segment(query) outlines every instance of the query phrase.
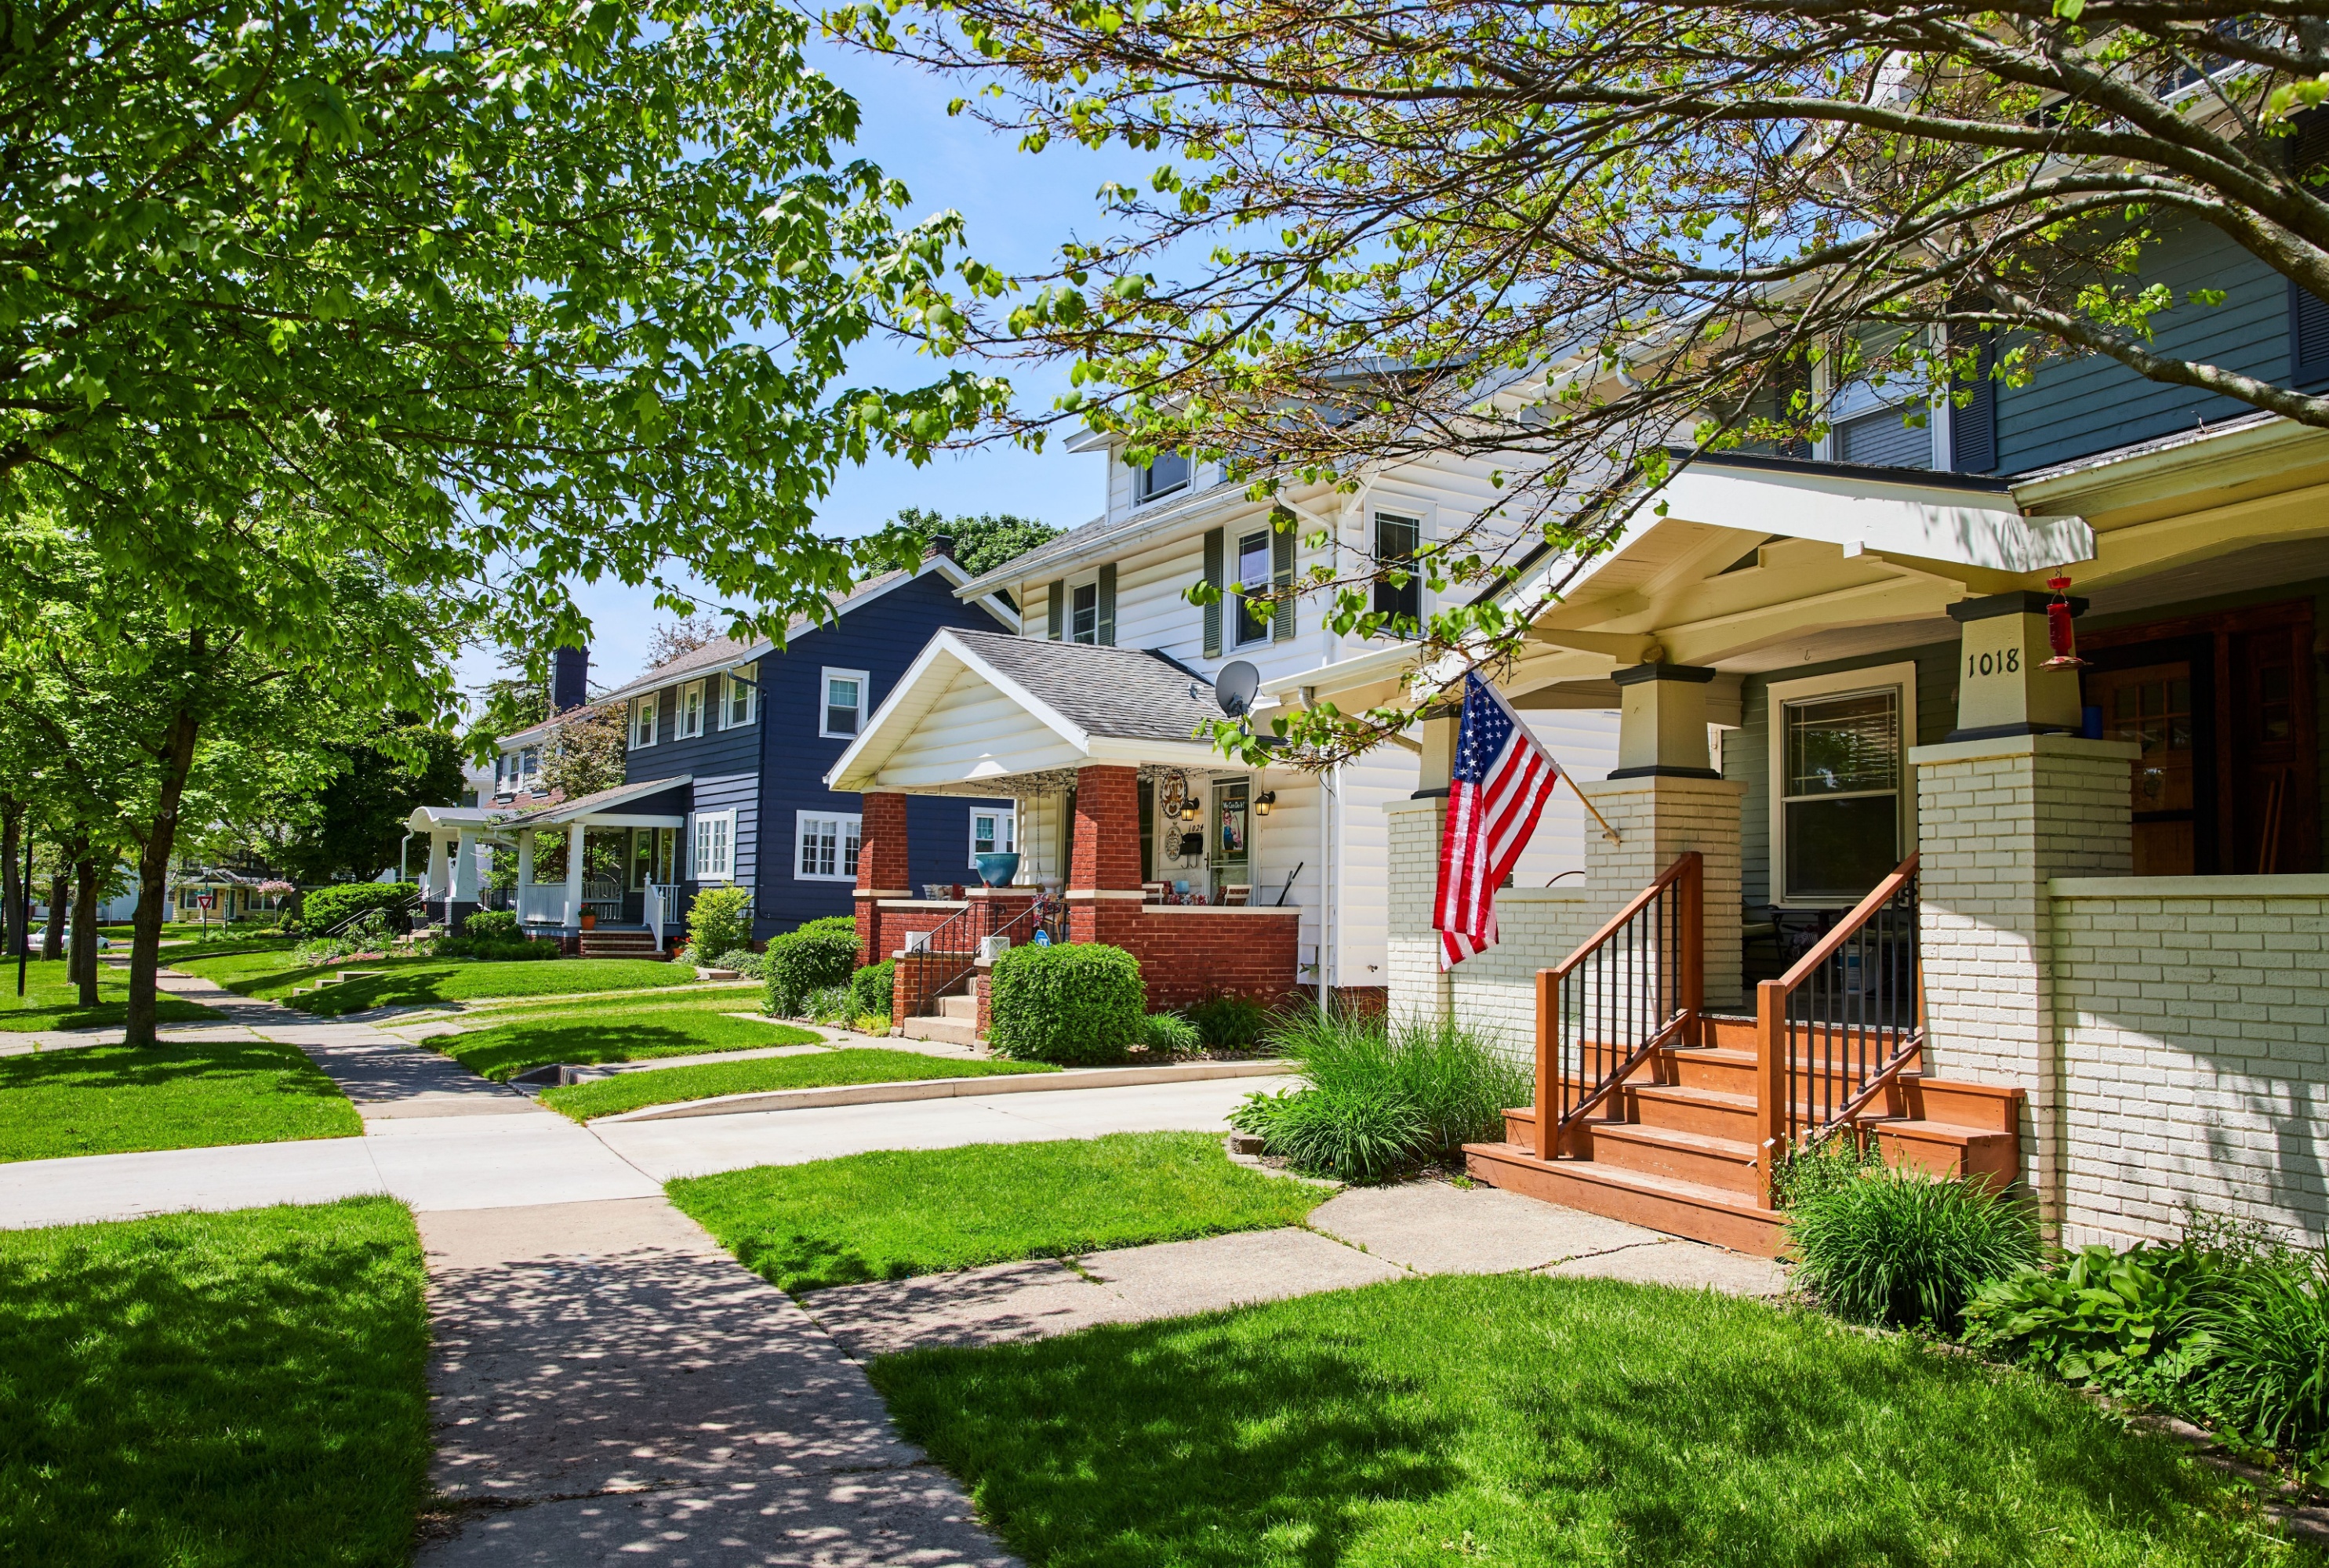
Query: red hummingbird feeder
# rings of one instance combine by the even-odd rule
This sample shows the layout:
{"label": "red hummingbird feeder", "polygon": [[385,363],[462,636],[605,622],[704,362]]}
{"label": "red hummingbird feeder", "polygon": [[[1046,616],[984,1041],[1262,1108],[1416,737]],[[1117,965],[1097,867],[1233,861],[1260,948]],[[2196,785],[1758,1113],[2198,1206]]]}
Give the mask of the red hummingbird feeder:
{"label": "red hummingbird feeder", "polygon": [[2065,597],[2072,580],[2065,575],[2048,578],[2048,586],[2054,591],[2055,598],[2047,607],[2049,642],[2053,655],[2040,667],[2048,671],[2076,670],[2085,668],[2087,662],[2079,657],[2076,651],[2072,607]]}

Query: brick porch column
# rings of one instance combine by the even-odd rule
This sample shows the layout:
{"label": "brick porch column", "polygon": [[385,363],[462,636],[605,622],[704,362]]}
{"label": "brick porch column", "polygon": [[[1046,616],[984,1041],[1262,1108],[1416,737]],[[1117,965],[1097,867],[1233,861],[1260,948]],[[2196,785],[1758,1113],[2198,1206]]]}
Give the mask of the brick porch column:
{"label": "brick porch column", "polygon": [[1141,897],[1136,768],[1120,765],[1091,765],[1079,769],[1070,884],[1066,889],[1070,941],[1118,943],[1136,914]]}
{"label": "brick porch column", "polygon": [[1450,976],[1439,968],[1439,937],[1431,925],[1437,894],[1438,859],[1447,809],[1444,782],[1439,791],[1385,803],[1388,835],[1388,889],[1386,967],[1387,1008],[1394,1019],[1441,1019],[1450,1016],[1452,991]]}
{"label": "brick porch column", "polygon": [[859,965],[874,962],[888,955],[881,927],[878,901],[912,897],[908,856],[907,798],[904,794],[871,793],[862,795],[861,836],[854,907]]}

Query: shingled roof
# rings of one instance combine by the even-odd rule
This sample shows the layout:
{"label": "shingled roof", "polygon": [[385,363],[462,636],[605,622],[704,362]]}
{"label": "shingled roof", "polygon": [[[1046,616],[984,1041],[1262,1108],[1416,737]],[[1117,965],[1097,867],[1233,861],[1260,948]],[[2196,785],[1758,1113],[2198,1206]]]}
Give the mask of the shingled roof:
{"label": "shingled roof", "polygon": [[1189,740],[1202,721],[1222,717],[1209,680],[1156,652],[957,630],[949,633],[970,654],[1087,734],[1132,739]]}

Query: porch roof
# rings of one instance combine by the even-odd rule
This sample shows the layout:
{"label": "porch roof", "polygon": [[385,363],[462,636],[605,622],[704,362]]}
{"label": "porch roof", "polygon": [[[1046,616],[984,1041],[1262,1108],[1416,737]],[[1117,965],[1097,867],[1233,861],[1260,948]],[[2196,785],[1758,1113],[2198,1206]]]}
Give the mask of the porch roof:
{"label": "porch roof", "polygon": [[1203,768],[1222,759],[1193,732],[1204,719],[1221,717],[1209,680],[1157,653],[948,629],[933,639],[825,778],[833,790],[996,795],[1012,792],[1007,781],[1056,774],[1094,762]]}
{"label": "porch roof", "polygon": [[497,827],[504,832],[582,822],[607,825],[653,827],[683,827],[686,822],[684,813],[626,812],[623,807],[664,792],[692,784],[692,775],[684,775],[616,786],[504,820]]}
{"label": "porch roof", "polygon": [[407,831],[413,833],[455,831],[462,829],[482,829],[495,824],[500,814],[485,808],[423,805],[415,808],[406,821]]}

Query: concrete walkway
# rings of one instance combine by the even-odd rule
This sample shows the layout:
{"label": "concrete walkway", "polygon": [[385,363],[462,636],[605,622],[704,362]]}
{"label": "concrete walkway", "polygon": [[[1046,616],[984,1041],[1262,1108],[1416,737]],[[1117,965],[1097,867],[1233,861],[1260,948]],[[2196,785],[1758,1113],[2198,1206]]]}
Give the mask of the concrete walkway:
{"label": "concrete walkway", "polygon": [[1392,1188],[1347,1190],[1313,1210],[1306,1225],[1090,1253],[1071,1261],[1035,1260],[912,1279],[828,1289],[805,1297],[807,1313],[860,1358],[930,1346],[983,1346],[1048,1337],[1101,1324],[1164,1319],[1421,1275],[1531,1272],[1562,1277],[1604,1277],[1764,1297],[1787,1289],[1778,1265],[1486,1188],[1417,1182]]}

